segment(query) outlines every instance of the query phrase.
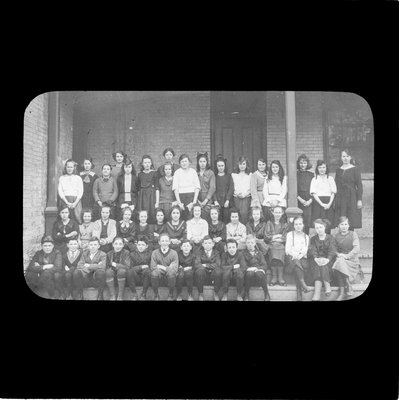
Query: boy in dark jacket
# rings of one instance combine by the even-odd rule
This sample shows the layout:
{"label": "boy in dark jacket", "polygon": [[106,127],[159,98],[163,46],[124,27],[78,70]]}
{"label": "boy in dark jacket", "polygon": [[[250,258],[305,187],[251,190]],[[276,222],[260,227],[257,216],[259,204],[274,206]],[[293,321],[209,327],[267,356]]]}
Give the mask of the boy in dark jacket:
{"label": "boy in dark jacket", "polygon": [[222,278],[221,261],[219,252],[213,248],[215,244],[212,238],[208,235],[203,238],[201,247],[197,254],[197,259],[194,272],[199,295],[199,300],[203,302],[203,290],[204,284],[214,282],[214,300],[219,301],[219,293],[222,282]]}
{"label": "boy in dark jacket", "polygon": [[222,301],[227,301],[227,294],[229,285],[231,281],[235,281],[237,288],[237,301],[243,301],[243,297],[244,277],[246,268],[246,264],[245,259],[241,251],[238,251],[238,242],[234,239],[228,239],[226,244],[227,248],[227,252],[224,253],[221,260],[221,264],[223,272],[222,280],[222,284],[223,294]]}
{"label": "boy in dark jacket", "polygon": [[193,301],[192,290],[193,290],[194,272],[194,268],[196,260],[196,256],[193,251],[193,248],[190,241],[187,239],[183,239],[181,243],[181,249],[178,253],[179,262],[179,266],[177,278],[177,299],[175,300],[182,301],[181,293],[183,285],[186,284],[188,293],[188,301]]}
{"label": "boy in dark jacket", "polygon": [[72,295],[74,299],[77,299],[77,292],[74,286],[73,281],[73,274],[76,269],[82,254],[82,250],[79,249],[79,243],[77,238],[71,237],[67,242],[68,251],[63,255],[62,260],[62,270],[64,275],[65,283],[65,298],[71,298]]}
{"label": "boy in dark jacket", "polygon": [[135,249],[130,253],[131,263],[131,267],[128,271],[127,281],[132,292],[134,301],[138,299],[136,289],[136,285],[142,284],[143,289],[139,300],[146,300],[147,291],[150,285],[150,273],[151,255],[152,253],[149,249],[148,242],[148,238],[143,235],[137,237],[137,249]]}
{"label": "boy in dark jacket", "polygon": [[41,241],[42,249],[36,252],[29,265],[26,271],[25,276],[26,281],[31,290],[35,292],[35,288],[44,288],[47,292],[50,298],[59,298],[63,293],[62,256],[60,251],[54,248],[54,239],[50,236],[44,236]]}

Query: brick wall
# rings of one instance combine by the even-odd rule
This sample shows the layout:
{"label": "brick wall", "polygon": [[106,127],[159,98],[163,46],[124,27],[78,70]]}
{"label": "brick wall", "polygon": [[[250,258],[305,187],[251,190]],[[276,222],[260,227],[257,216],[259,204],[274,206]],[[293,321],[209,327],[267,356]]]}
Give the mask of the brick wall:
{"label": "brick wall", "polygon": [[78,121],[81,132],[85,135],[89,131],[87,146],[89,155],[93,158],[96,172],[100,172],[101,165],[105,162],[115,163],[112,157],[113,151],[120,148],[126,151],[133,161],[137,170],[143,154],[151,154],[156,168],[163,162],[162,151],[167,147],[172,146],[176,153],[175,162],[178,162],[178,156],[183,153],[188,153],[194,164],[196,151],[210,151],[210,101],[209,92],[174,93],[169,95],[164,93],[161,95],[143,99],[120,103],[115,106],[105,108],[98,112],[82,115]]}
{"label": "brick wall", "polygon": [[[60,131],[59,146],[60,158],[63,162],[67,159],[72,157],[73,133],[73,106],[72,95],[68,92],[60,92]],[[61,171],[62,174],[62,168]]]}
{"label": "brick wall", "polygon": [[48,124],[48,94],[42,94],[33,99],[27,107],[24,116],[24,151],[23,170],[24,174],[23,179],[23,259],[25,268],[34,253],[40,246],[40,240],[44,233],[44,212],[46,204],[47,192],[47,146],[48,138],[47,134]]}

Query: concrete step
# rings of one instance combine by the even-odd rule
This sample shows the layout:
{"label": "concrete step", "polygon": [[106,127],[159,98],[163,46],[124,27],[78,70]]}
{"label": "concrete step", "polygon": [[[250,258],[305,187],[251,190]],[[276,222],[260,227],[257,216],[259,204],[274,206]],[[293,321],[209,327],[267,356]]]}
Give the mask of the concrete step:
{"label": "concrete step", "polygon": [[[269,286],[269,292],[272,301],[296,301],[296,289],[295,285],[289,284],[285,287],[279,286]],[[263,289],[254,287],[250,291],[250,301],[264,301],[264,296]],[[355,293],[351,298],[359,297],[367,288],[368,284],[362,283],[364,284],[353,284],[352,286]],[[338,297],[339,291],[339,287],[332,287],[332,294],[327,298],[324,294],[324,290],[322,290],[321,301],[330,301],[334,300]],[[214,297],[214,291],[213,286],[204,286],[204,301],[213,301]],[[96,300],[97,293],[97,289],[93,288],[88,288],[84,290],[84,296],[85,300]],[[235,287],[229,287],[228,294],[228,300],[232,301],[236,300],[237,292]],[[168,296],[168,289],[165,287],[160,287],[159,290],[160,300],[167,300]],[[311,301],[313,294],[313,286],[311,291],[307,293],[303,293],[303,301]],[[132,295],[130,289],[126,287],[124,296],[124,300],[132,300]],[[147,293],[147,300],[153,300],[154,296],[151,286]],[[183,300],[187,300],[187,291],[185,286],[182,291],[182,296]],[[194,300],[198,300],[198,291],[194,286],[193,293]],[[104,299],[109,301],[109,293],[107,288],[104,292]],[[142,291],[142,287],[137,287],[137,292],[140,297]],[[42,293],[36,293],[42,297],[47,297]]]}

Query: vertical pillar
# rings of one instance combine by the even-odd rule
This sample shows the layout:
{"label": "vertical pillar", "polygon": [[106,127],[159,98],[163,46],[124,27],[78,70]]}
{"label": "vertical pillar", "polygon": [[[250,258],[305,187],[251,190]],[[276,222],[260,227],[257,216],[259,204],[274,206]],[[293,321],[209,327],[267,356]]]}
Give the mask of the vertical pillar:
{"label": "vertical pillar", "polygon": [[60,164],[59,159],[60,114],[60,96],[59,92],[49,92],[48,113],[48,157],[47,180],[47,203],[45,211],[45,230],[46,234],[50,234],[52,229],[53,224],[57,217],[57,204],[58,182]]}
{"label": "vertical pillar", "polygon": [[297,207],[297,179],[296,156],[296,121],[295,98],[295,92],[291,91],[285,91],[285,98],[286,120],[286,143],[287,165],[288,195],[288,207],[286,211],[287,217],[290,219],[297,215],[302,214],[302,210]]}

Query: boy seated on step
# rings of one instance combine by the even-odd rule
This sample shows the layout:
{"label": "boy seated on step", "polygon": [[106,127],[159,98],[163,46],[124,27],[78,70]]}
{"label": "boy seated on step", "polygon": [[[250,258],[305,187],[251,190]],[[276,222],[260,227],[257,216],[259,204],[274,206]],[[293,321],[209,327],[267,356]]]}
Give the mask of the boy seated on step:
{"label": "boy seated on step", "polygon": [[142,292],[139,300],[146,300],[147,291],[150,285],[150,272],[151,256],[152,252],[149,248],[148,238],[144,235],[139,235],[137,238],[136,248],[130,253],[131,263],[131,268],[128,270],[127,281],[133,295],[133,300],[137,300],[136,285],[142,284]]}
{"label": "boy seated on step", "polygon": [[168,300],[174,300],[174,297],[173,297],[179,263],[178,255],[176,251],[170,248],[170,240],[169,235],[165,233],[161,233],[159,237],[159,243],[160,247],[152,252],[150,267],[151,271],[151,282],[154,293],[154,300],[160,300],[158,290],[160,283],[160,279],[167,279],[167,285],[169,289],[169,293]]}
{"label": "boy seated on step", "polygon": [[222,286],[223,294],[222,301],[227,301],[227,294],[230,283],[235,283],[237,288],[237,301],[243,301],[244,278],[246,267],[246,262],[244,257],[241,251],[238,251],[238,242],[234,239],[231,238],[226,241],[227,252],[224,253],[221,260],[221,266],[223,271],[222,280]]}
{"label": "boy seated on step", "polygon": [[191,242],[187,239],[183,239],[180,246],[181,249],[178,253],[179,263],[179,267],[177,277],[177,299],[175,300],[181,301],[182,299],[181,295],[182,287],[186,284],[188,295],[188,301],[193,301],[192,290],[193,290],[194,272],[194,267],[196,259]]}
{"label": "boy seated on step", "polygon": [[214,283],[214,300],[219,301],[219,293],[222,282],[222,274],[220,254],[214,247],[215,243],[211,237],[208,235],[202,239],[202,247],[197,254],[197,260],[194,273],[195,279],[199,294],[199,300],[203,302],[203,292],[204,284],[210,284]]}
{"label": "boy seated on step", "polygon": [[106,253],[100,250],[100,239],[94,236],[89,241],[88,250],[84,251],[73,274],[73,281],[80,295],[80,299],[83,299],[83,287],[98,287],[97,300],[104,300],[103,296],[103,292],[106,284],[105,280],[106,258]]}
{"label": "boy seated on step", "polygon": [[245,295],[244,300],[247,301],[249,300],[249,292],[251,287],[254,286],[256,287],[261,286],[264,291],[264,300],[266,301],[270,300],[270,298],[268,290],[266,277],[267,263],[263,254],[257,246],[257,240],[255,236],[251,234],[246,237],[246,248],[243,253],[247,267],[244,280],[245,284]]}

